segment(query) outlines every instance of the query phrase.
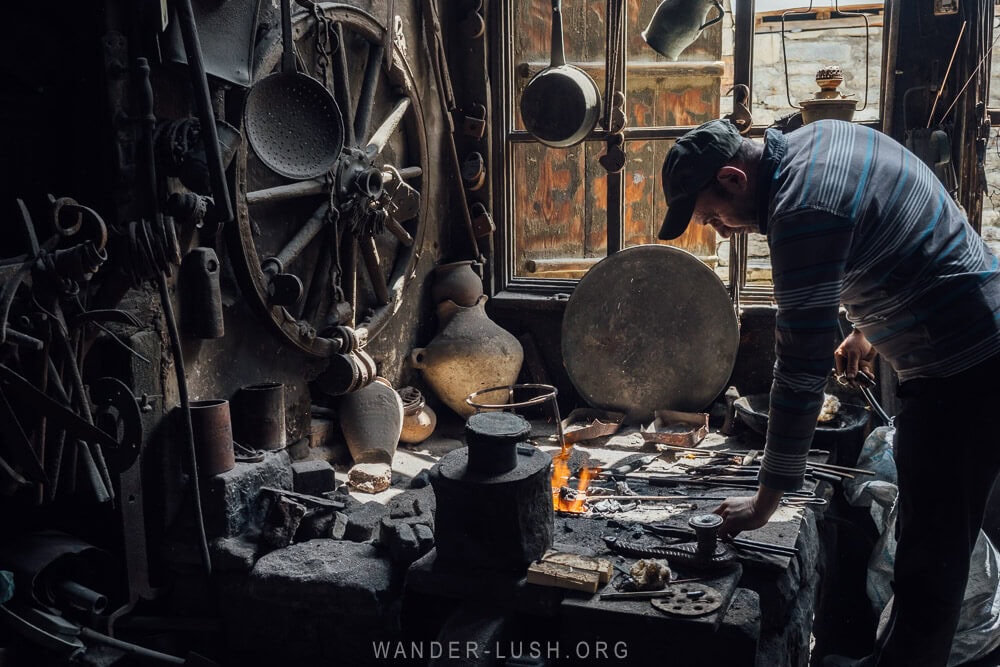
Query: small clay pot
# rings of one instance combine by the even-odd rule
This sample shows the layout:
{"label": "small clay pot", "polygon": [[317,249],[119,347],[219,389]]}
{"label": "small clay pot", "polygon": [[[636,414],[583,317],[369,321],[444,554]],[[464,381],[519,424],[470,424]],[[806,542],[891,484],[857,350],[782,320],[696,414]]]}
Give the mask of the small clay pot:
{"label": "small clay pot", "polygon": [[466,260],[438,265],[434,270],[434,279],[431,289],[431,295],[435,305],[449,299],[461,307],[469,307],[475,305],[479,298],[484,293],[482,281],[472,268],[475,262]]}
{"label": "small clay pot", "polygon": [[432,434],[436,426],[437,420],[436,413],[426,404],[426,400],[420,391],[413,387],[408,386],[397,390],[403,403],[403,422],[399,439],[401,443],[414,444],[422,442]]}

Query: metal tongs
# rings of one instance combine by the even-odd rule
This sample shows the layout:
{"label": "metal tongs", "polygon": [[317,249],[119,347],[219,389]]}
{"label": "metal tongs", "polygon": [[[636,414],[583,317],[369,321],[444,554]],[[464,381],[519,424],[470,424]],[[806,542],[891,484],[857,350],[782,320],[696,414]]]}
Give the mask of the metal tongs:
{"label": "metal tongs", "polygon": [[837,382],[842,386],[846,386],[863,389],[870,389],[875,387],[875,380],[874,376],[859,368],[854,378],[848,378],[845,373],[834,371],[834,376]]}

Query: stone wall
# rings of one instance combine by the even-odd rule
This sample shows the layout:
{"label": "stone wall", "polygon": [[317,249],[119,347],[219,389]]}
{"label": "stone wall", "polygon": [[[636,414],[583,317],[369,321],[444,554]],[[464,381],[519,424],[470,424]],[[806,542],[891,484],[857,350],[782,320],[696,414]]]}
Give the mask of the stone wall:
{"label": "stone wall", "polygon": [[[1000,133],[995,129],[990,132],[990,139],[987,147],[985,159],[986,191],[984,195],[981,232],[984,238],[996,254],[1000,255]],[[991,85],[989,107],[995,109],[1000,107],[1000,85]],[[993,57],[990,80],[995,83],[1000,75],[1000,58]]]}

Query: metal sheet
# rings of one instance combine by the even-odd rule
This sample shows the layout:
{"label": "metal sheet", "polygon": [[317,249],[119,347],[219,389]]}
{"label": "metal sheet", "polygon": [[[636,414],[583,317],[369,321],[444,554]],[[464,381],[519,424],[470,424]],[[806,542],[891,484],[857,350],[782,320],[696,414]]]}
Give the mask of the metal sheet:
{"label": "metal sheet", "polygon": [[739,322],[725,286],[709,267],[686,251],[663,245],[642,245],[628,248],[600,261],[581,279],[568,302],[562,324],[562,352],[567,372],[578,393],[593,407],[624,412],[629,423],[650,423],[656,410],[703,411],[726,387],[735,363],[739,340]]}
{"label": "metal sheet", "polygon": [[[244,87],[250,87],[252,70],[251,64],[258,25],[259,0],[220,3],[207,0],[196,0],[191,4],[198,30],[206,73],[223,81]],[[171,15],[167,33],[161,45],[166,60],[186,64],[187,60],[176,15]]]}

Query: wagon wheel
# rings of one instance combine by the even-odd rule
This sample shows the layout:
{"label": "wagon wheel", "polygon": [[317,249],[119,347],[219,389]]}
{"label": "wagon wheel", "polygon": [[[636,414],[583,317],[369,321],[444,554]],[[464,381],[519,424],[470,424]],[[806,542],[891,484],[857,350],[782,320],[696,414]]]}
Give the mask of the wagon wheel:
{"label": "wagon wheel", "polygon": [[[307,353],[322,357],[343,351],[343,327],[354,327],[354,339],[361,345],[378,334],[396,312],[422,252],[428,201],[420,194],[428,185],[427,142],[417,87],[400,45],[375,18],[356,8],[338,4],[320,4],[294,18],[294,33],[299,70],[324,77],[344,117],[344,149],[329,172],[311,180],[291,181],[268,168],[244,140],[236,157],[236,211],[238,235],[233,244],[234,264],[245,293],[282,338]],[[281,68],[280,39],[275,39],[257,55],[254,82]]]}

